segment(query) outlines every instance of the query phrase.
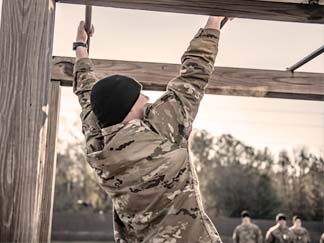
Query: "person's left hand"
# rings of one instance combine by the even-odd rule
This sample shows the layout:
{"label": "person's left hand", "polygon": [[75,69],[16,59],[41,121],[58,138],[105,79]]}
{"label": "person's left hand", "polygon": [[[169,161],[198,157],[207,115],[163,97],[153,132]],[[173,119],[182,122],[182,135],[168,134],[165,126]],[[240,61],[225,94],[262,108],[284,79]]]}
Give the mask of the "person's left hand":
{"label": "person's left hand", "polygon": [[[85,23],[84,21],[80,21],[80,23],[78,27],[77,32],[76,41],[78,42],[82,42],[86,43],[88,38],[88,35],[85,29]],[[93,36],[94,32],[94,26],[92,25],[90,32],[90,37]]]}

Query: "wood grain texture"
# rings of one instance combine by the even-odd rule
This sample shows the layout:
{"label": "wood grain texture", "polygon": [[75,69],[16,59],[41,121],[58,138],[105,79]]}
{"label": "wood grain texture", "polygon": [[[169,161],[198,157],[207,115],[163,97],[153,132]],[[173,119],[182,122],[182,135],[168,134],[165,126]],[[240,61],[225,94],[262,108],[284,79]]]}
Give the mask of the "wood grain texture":
{"label": "wood grain texture", "polygon": [[52,44],[54,24],[55,0],[3,0],[0,33],[0,132],[0,242],[39,242],[42,204],[50,202],[48,199],[42,201],[45,170],[47,128],[48,94],[50,76],[51,72]]}
{"label": "wood grain texture", "polygon": [[[205,93],[223,95],[231,95],[261,97],[286,98],[292,99],[315,100],[324,100],[324,73],[313,73],[297,72],[293,73],[286,71],[252,69],[223,67],[216,67]],[[180,66],[176,64],[170,64],[109,60],[93,59],[97,75],[100,78],[114,74],[121,74],[128,75],[136,79],[142,83],[144,89],[151,90],[164,91],[168,82],[173,78],[178,75]],[[53,57],[52,80],[61,81],[61,85],[66,86],[72,86],[72,74],[74,62],[74,58],[68,57]]]}
{"label": "wood grain texture", "polygon": [[320,5],[324,5],[324,0],[313,0],[315,1],[309,0],[258,0],[261,1],[274,2],[289,3],[307,4],[311,4],[309,3],[313,2]]}
{"label": "wood grain texture", "polygon": [[60,82],[50,82],[49,93],[48,125],[48,130],[46,142],[46,152],[44,178],[44,183],[42,197],[42,201],[47,203],[42,203],[41,215],[40,242],[50,242],[51,238],[52,219],[53,209],[56,168],[56,150],[57,136],[59,121],[60,99],[61,95],[61,91]]}
{"label": "wood grain texture", "polygon": [[[119,8],[136,9],[157,11],[181,13],[207,15],[233,16],[234,17],[265,20],[284,21],[294,22],[315,23],[324,24],[324,5],[323,0],[278,0],[273,1],[269,0],[199,0],[201,1],[193,0],[119,0],[59,0],[59,2],[66,3],[111,7]],[[303,3],[306,1],[308,4]]]}

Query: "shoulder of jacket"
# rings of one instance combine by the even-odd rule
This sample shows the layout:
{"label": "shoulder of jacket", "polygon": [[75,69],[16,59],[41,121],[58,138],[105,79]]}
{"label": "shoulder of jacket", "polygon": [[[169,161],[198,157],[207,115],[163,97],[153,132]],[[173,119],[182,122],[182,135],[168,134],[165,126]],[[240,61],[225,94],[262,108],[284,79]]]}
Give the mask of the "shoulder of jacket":
{"label": "shoulder of jacket", "polygon": [[268,231],[270,232],[274,232],[278,230],[278,229],[277,225],[273,225],[275,226],[270,227]]}
{"label": "shoulder of jacket", "polygon": [[251,227],[252,227],[257,230],[261,229],[259,227],[259,226],[254,223],[251,223]]}

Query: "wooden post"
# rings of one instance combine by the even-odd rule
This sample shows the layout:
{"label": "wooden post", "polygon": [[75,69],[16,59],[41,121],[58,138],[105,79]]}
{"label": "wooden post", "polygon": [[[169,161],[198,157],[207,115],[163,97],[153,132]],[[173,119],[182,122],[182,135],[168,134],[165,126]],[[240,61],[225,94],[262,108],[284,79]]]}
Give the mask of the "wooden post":
{"label": "wooden post", "polygon": [[56,163],[56,147],[59,118],[60,103],[61,89],[59,80],[50,82],[49,97],[48,124],[48,129],[46,145],[46,155],[45,164],[44,183],[42,201],[47,203],[42,203],[41,225],[40,236],[40,242],[50,242],[51,236],[53,205],[54,193],[55,185]]}
{"label": "wooden post", "polygon": [[50,84],[51,64],[53,39],[55,4],[55,0],[3,0],[0,33],[0,153],[0,242],[40,242],[41,225],[43,216],[50,217],[47,211],[42,212],[52,201],[51,197],[43,199],[44,184],[53,178],[53,173],[48,175],[47,170],[46,148],[48,135],[48,95]]}

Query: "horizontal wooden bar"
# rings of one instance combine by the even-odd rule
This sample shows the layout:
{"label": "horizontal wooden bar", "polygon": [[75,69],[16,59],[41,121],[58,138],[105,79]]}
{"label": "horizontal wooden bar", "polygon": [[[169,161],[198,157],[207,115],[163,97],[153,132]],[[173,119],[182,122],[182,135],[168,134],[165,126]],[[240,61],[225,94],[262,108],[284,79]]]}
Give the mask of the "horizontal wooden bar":
{"label": "horizontal wooden bar", "polygon": [[63,3],[79,4],[108,7],[146,10],[167,12],[184,13],[189,14],[230,16],[234,17],[265,20],[312,23],[324,24],[324,0],[211,0],[143,0],[62,0],[57,1]]}
{"label": "horizontal wooden bar", "polygon": [[[215,67],[212,77],[205,92],[211,94],[244,96],[282,98],[309,100],[320,100],[324,101],[324,73],[318,73],[295,72],[270,70],[252,69],[224,67]],[[180,65],[176,64],[151,63],[145,62],[136,62],[112,60],[93,59],[98,79],[110,75],[117,74],[121,74],[130,76],[141,82],[145,90],[149,90],[164,91],[168,82],[179,74]],[[52,80],[60,81],[62,86],[72,86],[73,74],[74,58],[70,57],[53,57]]]}
{"label": "horizontal wooden bar", "polygon": [[[312,1],[308,0],[258,0],[260,1],[275,2],[290,3],[306,4],[308,4]],[[324,0],[316,0],[316,3],[320,5],[324,5]]]}

